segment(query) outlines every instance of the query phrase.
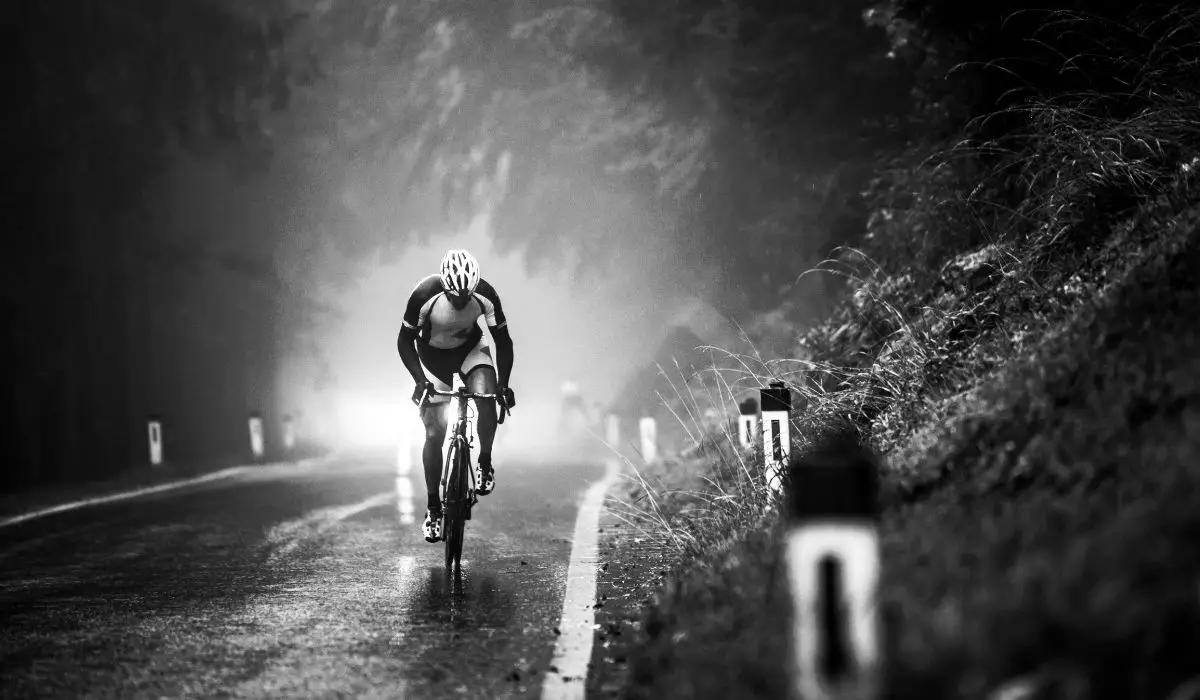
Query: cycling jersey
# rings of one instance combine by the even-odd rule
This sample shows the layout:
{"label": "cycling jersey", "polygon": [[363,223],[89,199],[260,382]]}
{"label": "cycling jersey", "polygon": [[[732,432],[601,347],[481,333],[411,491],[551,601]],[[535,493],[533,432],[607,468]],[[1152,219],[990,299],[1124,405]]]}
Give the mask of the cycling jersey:
{"label": "cycling jersey", "polygon": [[473,346],[478,343],[483,334],[476,321],[482,316],[490,329],[503,328],[507,324],[498,294],[489,282],[481,279],[469,302],[461,309],[455,309],[446,297],[439,275],[430,275],[421,281],[411,293],[404,312],[403,325],[408,328],[417,331],[421,343],[437,349],[453,349],[469,344]]}

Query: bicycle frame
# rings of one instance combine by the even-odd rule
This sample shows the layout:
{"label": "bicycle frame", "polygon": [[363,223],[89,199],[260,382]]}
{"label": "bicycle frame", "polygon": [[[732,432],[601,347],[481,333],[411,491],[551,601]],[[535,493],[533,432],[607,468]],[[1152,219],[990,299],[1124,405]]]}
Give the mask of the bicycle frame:
{"label": "bicycle frame", "polygon": [[[471,441],[469,437],[468,400],[496,400],[497,394],[469,392],[465,386],[450,392],[433,389],[426,395],[447,396],[458,400],[457,414],[442,468],[442,473],[439,488],[443,506],[442,538],[446,543],[446,567],[459,569],[466,520],[471,519],[471,509],[477,502],[475,478],[470,459]],[[501,408],[497,423],[503,423],[507,409]]]}

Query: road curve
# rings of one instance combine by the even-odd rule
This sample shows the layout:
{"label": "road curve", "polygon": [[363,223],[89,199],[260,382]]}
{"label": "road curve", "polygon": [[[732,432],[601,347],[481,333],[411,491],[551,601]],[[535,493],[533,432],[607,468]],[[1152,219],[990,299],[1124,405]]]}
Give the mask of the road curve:
{"label": "road curve", "polygon": [[[499,489],[482,501],[468,527],[461,578],[446,578],[442,546],[426,544],[417,530],[424,505],[419,474],[399,475],[393,460],[360,456],[302,467],[270,467],[183,489],[55,514],[0,529],[0,697],[176,697],[537,698],[553,655],[579,499],[604,474],[602,465],[554,460],[497,465]],[[412,523],[402,504],[414,493]]]}

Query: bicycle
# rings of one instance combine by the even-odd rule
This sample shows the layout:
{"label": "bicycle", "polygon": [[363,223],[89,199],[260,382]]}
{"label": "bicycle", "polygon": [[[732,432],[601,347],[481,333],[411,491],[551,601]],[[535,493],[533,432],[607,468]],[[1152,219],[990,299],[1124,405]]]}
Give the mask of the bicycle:
{"label": "bicycle", "polygon": [[[422,407],[429,396],[445,396],[458,399],[457,416],[443,465],[442,476],[439,487],[442,503],[442,539],[446,543],[445,558],[447,569],[459,569],[466,521],[471,519],[471,509],[478,501],[474,472],[471,468],[470,454],[471,442],[468,436],[468,399],[497,400],[497,395],[493,393],[476,393],[468,391],[464,385],[453,391],[443,391],[436,388],[427,391],[421,402]],[[502,424],[509,409],[500,404],[497,423]]]}

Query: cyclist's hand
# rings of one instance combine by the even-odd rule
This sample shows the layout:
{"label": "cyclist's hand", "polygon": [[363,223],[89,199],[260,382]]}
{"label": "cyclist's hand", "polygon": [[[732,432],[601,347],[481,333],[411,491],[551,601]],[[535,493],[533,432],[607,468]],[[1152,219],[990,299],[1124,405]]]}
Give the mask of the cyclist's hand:
{"label": "cyclist's hand", "polygon": [[423,399],[427,399],[434,387],[433,383],[428,381],[423,382],[418,382],[414,390],[412,397],[413,403],[419,408],[423,407]]}
{"label": "cyclist's hand", "polygon": [[511,388],[507,387],[501,387],[496,390],[498,404],[499,403],[503,408],[511,410],[515,405],[515,395]]}

